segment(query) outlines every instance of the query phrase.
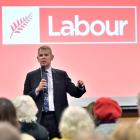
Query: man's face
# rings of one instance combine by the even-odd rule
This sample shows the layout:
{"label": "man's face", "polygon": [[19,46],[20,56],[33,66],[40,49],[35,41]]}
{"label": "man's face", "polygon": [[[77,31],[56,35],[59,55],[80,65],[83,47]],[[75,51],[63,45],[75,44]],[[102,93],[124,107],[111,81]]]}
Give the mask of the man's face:
{"label": "man's face", "polygon": [[51,63],[51,61],[52,61],[54,56],[51,54],[50,50],[46,49],[47,50],[40,49],[38,53],[38,54],[37,58],[39,63],[40,63],[41,66],[45,66],[46,68],[50,67]]}

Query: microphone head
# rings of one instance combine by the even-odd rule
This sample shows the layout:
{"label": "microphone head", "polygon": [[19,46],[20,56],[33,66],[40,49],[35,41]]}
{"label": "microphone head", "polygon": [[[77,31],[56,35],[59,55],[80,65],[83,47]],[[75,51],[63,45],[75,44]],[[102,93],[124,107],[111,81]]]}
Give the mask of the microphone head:
{"label": "microphone head", "polygon": [[45,66],[41,66],[41,78],[47,80],[47,71],[45,70]]}
{"label": "microphone head", "polygon": [[41,66],[41,71],[44,72],[45,72],[45,66]]}

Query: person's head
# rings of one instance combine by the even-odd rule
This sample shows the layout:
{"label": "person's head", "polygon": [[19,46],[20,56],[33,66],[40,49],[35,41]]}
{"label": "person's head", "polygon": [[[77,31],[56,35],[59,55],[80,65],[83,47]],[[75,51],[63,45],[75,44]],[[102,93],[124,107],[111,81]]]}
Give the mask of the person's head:
{"label": "person's head", "polygon": [[137,98],[137,104],[139,116],[140,116],[140,93],[138,93]]}
{"label": "person's head", "polygon": [[21,140],[21,138],[20,131],[15,127],[10,124],[11,123],[5,122],[0,122],[0,140]]}
{"label": "person's head", "polygon": [[59,130],[61,134],[62,137],[68,139],[73,140],[77,139],[78,140],[80,139],[81,140],[83,139],[84,140],[92,139],[94,134],[94,123],[91,118],[87,111],[84,108],[72,106],[67,108],[65,108],[67,109],[63,112],[59,126]]}
{"label": "person's head", "polygon": [[21,96],[17,96],[13,101],[13,103],[16,109],[17,113],[18,120],[21,122],[30,122],[35,121],[37,120],[36,115],[38,111],[37,107],[35,103],[31,97],[27,95],[23,95]]}
{"label": "person's head", "polygon": [[17,119],[16,110],[14,106],[10,100],[5,98],[0,98],[0,121],[7,121],[13,125],[13,126],[18,127],[19,127],[19,124]]}
{"label": "person's head", "polygon": [[114,130],[111,136],[111,140],[140,140],[140,126],[135,123],[134,123],[126,122],[128,123],[123,123],[118,125]]}
{"label": "person's head", "polygon": [[38,54],[37,58],[39,63],[41,64],[39,65],[46,67],[44,68],[49,68],[51,65],[51,61],[53,60],[54,56],[52,53],[52,51],[50,47],[45,45],[38,48]]}
{"label": "person's head", "polygon": [[104,97],[100,97],[102,98],[97,99],[93,107],[93,111],[95,115],[96,120],[100,121],[101,122],[115,122],[120,116],[121,118],[122,112],[122,110],[118,103],[114,100],[110,98]]}
{"label": "person's head", "polygon": [[36,140],[34,137],[26,133],[22,133],[21,136],[21,140]]}

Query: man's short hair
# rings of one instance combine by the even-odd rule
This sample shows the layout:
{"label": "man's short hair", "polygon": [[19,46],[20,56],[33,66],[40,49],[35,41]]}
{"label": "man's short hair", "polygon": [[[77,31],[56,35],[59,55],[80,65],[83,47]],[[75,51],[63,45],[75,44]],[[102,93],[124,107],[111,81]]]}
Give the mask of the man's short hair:
{"label": "man's short hair", "polygon": [[52,50],[49,46],[45,45],[41,46],[38,48],[38,53],[39,55],[39,51],[42,50],[49,50],[50,52],[50,54],[52,54]]}

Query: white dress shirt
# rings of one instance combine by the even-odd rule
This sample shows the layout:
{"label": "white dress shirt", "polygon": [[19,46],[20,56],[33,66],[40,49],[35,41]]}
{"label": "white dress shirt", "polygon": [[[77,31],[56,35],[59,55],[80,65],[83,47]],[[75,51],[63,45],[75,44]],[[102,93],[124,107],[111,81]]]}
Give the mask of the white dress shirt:
{"label": "white dress shirt", "polygon": [[48,74],[47,72],[48,78],[48,83],[47,81],[48,85],[48,95],[49,107],[49,111],[54,111],[55,110],[54,105],[54,96],[53,83],[52,70],[51,66],[50,68],[47,69]]}

